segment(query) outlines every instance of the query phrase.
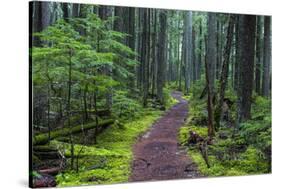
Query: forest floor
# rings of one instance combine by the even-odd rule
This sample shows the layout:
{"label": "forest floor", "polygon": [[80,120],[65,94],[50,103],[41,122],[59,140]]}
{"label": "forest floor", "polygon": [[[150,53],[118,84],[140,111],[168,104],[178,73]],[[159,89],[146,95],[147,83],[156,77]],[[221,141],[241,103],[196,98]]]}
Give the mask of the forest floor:
{"label": "forest floor", "polygon": [[182,92],[173,92],[172,94],[179,102],[167,111],[161,118],[156,121],[149,131],[142,136],[134,146],[133,149],[134,158],[132,168],[132,173],[129,181],[138,181],[161,180],[173,179],[194,178],[201,177],[196,165],[186,153],[185,149],[181,147],[178,141],[178,135],[179,129],[184,123],[188,113],[188,102],[182,98]]}

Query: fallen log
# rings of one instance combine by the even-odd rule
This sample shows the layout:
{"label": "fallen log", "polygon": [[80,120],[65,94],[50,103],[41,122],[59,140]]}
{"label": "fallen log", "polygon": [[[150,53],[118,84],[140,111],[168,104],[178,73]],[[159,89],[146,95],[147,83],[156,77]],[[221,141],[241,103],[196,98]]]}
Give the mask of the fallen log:
{"label": "fallen log", "polygon": [[[100,117],[106,116],[110,116],[111,115],[111,111],[108,109],[101,109],[97,110],[97,113],[96,111],[91,109],[92,110],[87,110],[87,113],[99,116]],[[73,112],[74,113],[80,113],[78,114],[84,113],[84,110],[78,110]]]}
{"label": "fallen log", "polygon": [[[82,127],[84,131],[86,131],[92,129],[96,127],[95,123],[89,123],[89,124],[82,125],[74,126],[71,128],[64,128],[51,131],[50,136],[50,140],[54,139],[58,137],[67,136],[71,134],[71,133],[73,134],[77,133],[82,132]],[[49,137],[48,133],[42,133],[44,134],[39,134],[33,137],[33,145],[43,145],[49,142]],[[114,123],[114,120],[112,119],[108,119],[110,120],[101,121],[99,122],[98,127],[105,127]]]}
{"label": "fallen log", "polygon": [[46,174],[54,176],[58,174],[61,170],[61,168],[57,167],[53,167],[55,168],[51,168],[40,170],[37,172],[40,174]]}
{"label": "fallen log", "polygon": [[60,154],[58,152],[52,151],[50,152],[33,152],[35,156],[36,156],[40,159],[42,160],[47,159],[58,159],[60,158]]}
{"label": "fallen log", "polygon": [[33,146],[33,151],[38,152],[52,152],[57,151],[57,148],[53,146],[43,145],[39,145],[37,146]]}

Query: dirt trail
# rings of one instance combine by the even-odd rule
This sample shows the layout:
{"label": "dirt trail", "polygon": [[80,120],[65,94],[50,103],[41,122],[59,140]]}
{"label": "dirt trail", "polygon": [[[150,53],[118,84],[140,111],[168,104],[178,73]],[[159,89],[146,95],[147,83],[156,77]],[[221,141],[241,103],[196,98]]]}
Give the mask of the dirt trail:
{"label": "dirt trail", "polygon": [[186,151],[180,148],[177,138],[178,136],[178,131],[184,122],[184,120],[187,116],[187,101],[182,98],[182,94],[179,92],[173,92],[173,97],[180,101],[170,109],[159,119],[145,135],[143,135],[135,145],[133,149],[134,157],[132,168],[132,174],[129,181],[137,181],[160,180],[174,179],[191,178],[200,177],[200,175],[195,164],[192,162],[191,158],[186,155]]}

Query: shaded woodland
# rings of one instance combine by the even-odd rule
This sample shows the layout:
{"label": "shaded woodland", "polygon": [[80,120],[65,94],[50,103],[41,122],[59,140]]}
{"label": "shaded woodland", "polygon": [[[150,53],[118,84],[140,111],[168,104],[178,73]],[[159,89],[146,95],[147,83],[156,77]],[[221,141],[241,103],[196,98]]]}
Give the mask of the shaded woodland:
{"label": "shaded woodland", "polygon": [[131,149],[138,136],[144,133],[163,113],[179,102],[170,95],[174,91],[181,91],[189,104],[189,113],[185,123],[179,130],[179,141],[186,149],[202,174],[208,176],[217,176],[271,173],[271,16],[245,15],[157,9],[62,3],[58,2],[30,2],[30,74],[32,82],[32,156],[31,173],[33,186],[69,186],[85,184],[116,183],[128,181],[133,154]]}

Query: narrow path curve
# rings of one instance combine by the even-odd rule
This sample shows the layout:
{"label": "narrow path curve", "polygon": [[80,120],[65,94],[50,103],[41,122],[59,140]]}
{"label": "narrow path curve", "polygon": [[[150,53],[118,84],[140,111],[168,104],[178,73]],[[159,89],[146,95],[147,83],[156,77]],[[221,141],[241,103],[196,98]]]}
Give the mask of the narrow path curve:
{"label": "narrow path curve", "polygon": [[187,101],[182,98],[181,92],[172,92],[172,96],[180,101],[170,109],[156,122],[154,124],[148,132],[140,138],[138,142],[134,145],[133,149],[134,157],[132,168],[132,173],[129,181],[138,181],[161,180],[175,179],[190,178],[200,177],[197,167],[192,161],[191,158],[186,155],[186,151],[180,147],[177,140],[179,128],[183,125],[184,121],[187,116]]}

